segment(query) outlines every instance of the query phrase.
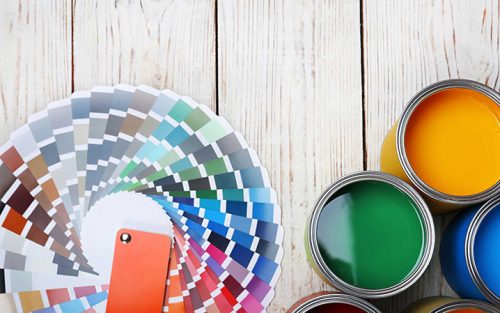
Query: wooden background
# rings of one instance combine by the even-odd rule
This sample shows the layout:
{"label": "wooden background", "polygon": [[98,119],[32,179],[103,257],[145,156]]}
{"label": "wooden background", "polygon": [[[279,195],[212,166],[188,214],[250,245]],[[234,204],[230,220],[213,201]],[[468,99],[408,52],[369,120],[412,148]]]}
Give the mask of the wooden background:
{"label": "wooden background", "polygon": [[[386,132],[411,96],[429,83],[449,78],[467,78],[477,80],[499,90],[500,29],[499,24],[500,7],[497,1],[427,0],[412,1],[390,0],[301,0],[199,0],[84,0],[12,0],[2,2],[0,9],[0,141],[4,141],[12,130],[25,122],[28,115],[44,108],[49,101],[69,96],[73,90],[87,89],[97,84],[111,85],[116,83],[145,84],[160,88],[168,88],[208,105],[228,119],[259,153],[264,164],[268,168],[282,208],[285,237],[282,273],[269,312],[282,312],[300,298],[312,292],[329,289],[307,265],[303,244],[305,223],[315,199],[324,187],[344,174],[365,169],[377,169],[380,145]],[[398,312],[410,302],[426,296],[452,293],[440,273],[438,260],[434,259],[429,269],[417,284],[401,295],[375,302],[384,312]],[[438,236],[447,218],[436,218]]]}

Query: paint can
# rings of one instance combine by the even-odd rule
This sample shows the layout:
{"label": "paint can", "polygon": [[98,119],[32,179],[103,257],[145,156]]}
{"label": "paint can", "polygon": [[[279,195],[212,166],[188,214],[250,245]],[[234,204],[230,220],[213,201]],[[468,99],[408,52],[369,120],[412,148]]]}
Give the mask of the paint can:
{"label": "paint can", "polygon": [[403,313],[473,313],[500,313],[500,310],[490,304],[481,301],[464,299],[460,299],[449,297],[438,296],[434,297],[430,297],[422,299],[413,303],[403,310]]}
{"label": "paint can", "polygon": [[366,301],[351,295],[331,292],[318,292],[303,298],[294,304],[290,309],[285,312],[290,313],[304,313],[308,312],[313,313],[332,313],[336,312],[349,313],[381,313],[378,308]]}
{"label": "paint can", "polygon": [[381,147],[381,170],[394,175],[410,183],[426,196],[432,212],[436,214],[444,213],[485,201],[500,192],[500,110],[500,93],[478,82],[460,79],[454,79],[439,82],[431,85],[417,93],[408,103],[399,120],[388,133]]}
{"label": "paint can", "polygon": [[443,235],[440,250],[440,259],[442,271],[452,289],[461,297],[489,301],[500,307],[500,194],[484,204],[461,212],[447,225]]}
{"label": "paint can", "polygon": [[306,252],[312,266],[324,280],[343,292],[362,298],[378,298],[387,297],[401,292],[417,281],[429,264],[434,247],[435,235],[432,217],[424,200],[411,186],[398,178],[382,172],[368,171],[355,173],[344,177],[329,186],[317,200],[309,218],[306,233]]}

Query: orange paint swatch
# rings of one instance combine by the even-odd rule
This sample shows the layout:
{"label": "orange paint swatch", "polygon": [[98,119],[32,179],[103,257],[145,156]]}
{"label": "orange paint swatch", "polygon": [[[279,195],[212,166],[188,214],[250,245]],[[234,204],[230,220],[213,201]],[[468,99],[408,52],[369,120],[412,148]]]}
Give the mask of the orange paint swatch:
{"label": "orange paint swatch", "polygon": [[[166,278],[169,271],[169,260],[172,242],[169,236],[128,229],[123,229],[118,232],[115,242],[115,249],[106,312],[111,313],[134,312],[162,312],[164,300]],[[124,242],[121,236],[125,234],[128,240]]]}
{"label": "orange paint swatch", "polygon": [[449,88],[431,95],[420,103],[410,117],[405,134],[405,148],[408,159],[415,173],[429,186],[436,190],[449,195],[460,196],[468,196],[480,193],[494,186],[500,179],[500,106],[488,97],[477,91],[460,88]]}

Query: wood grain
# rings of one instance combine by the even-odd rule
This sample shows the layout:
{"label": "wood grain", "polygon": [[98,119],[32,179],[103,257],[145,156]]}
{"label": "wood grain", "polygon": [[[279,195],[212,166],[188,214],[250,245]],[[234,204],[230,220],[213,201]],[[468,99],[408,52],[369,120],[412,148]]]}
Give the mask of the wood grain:
{"label": "wood grain", "polygon": [[124,0],[107,1],[87,0],[74,2],[74,85],[76,90],[90,88],[97,84],[110,85],[118,83],[143,84],[159,88],[169,88],[182,95],[188,95],[199,102],[215,108],[215,10],[215,0],[186,0],[182,1]]}
{"label": "wood grain", "polygon": [[285,230],[284,249],[285,253],[282,265],[282,274],[276,289],[276,296],[268,311],[281,313],[302,297],[319,290],[330,290],[311,269],[307,262],[304,247],[304,236],[306,220],[317,196],[331,182],[341,175],[363,169],[361,79],[359,20],[359,3],[355,1],[218,1],[218,42],[219,112],[229,120],[234,127],[242,132],[251,145],[255,148],[269,172],[272,184],[276,188],[282,209],[282,223]]}
{"label": "wood grain", "polygon": [[48,102],[67,96],[71,91],[71,5],[63,1],[2,1],[0,12],[0,45],[1,49],[0,66],[0,122],[2,126],[0,133],[0,143],[5,142],[12,130],[25,123],[28,115],[45,108]]}
{"label": "wood grain", "polygon": [[[499,5],[494,1],[430,1],[364,0],[363,9],[364,64],[365,98],[367,159],[369,168],[378,170],[380,145],[387,131],[399,116],[406,102],[419,90],[431,83],[448,78],[466,78],[481,81],[499,90],[500,86],[499,78],[500,46]],[[454,295],[441,274],[436,252],[432,263],[420,281],[409,290],[395,297],[376,302],[384,312],[397,312],[418,298],[434,295]],[[438,243],[444,226],[450,217],[435,217]]]}
{"label": "wood grain", "polygon": [[[87,89],[97,84],[110,85],[118,83],[145,84],[160,88],[169,88],[219,110],[257,151],[268,170],[282,207],[285,235],[282,273],[269,312],[283,312],[294,302],[312,292],[333,289],[321,281],[306,262],[303,240],[306,220],[316,198],[327,185],[344,174],[362,169],[365,155],[368,169],[378,169],[380,145],[389,127],[395,122],[406,102],[419,90],[432,82],[453,77],[467,78],[482,81],[498,90],[500,86],[500,8],[496,1],[450,0],[397,1],[391,0],[328,1],[324,0],[239,0],[114,0],[31,1],[21,0],[3,2],[0,11],[0,39],[2,50],[0,61],[0,141],[4,142],[13,129],[25,122],[28,115],[45,107],[49,101],[67,97],[73,89]],[[417,284],[401,295],[374,302],[385,312],[398,312],[412,301],[426,296],[452,293],[441,275],[436,256],[429,269]],[[437,243],[443,228],[450,217],[436,217]]]}

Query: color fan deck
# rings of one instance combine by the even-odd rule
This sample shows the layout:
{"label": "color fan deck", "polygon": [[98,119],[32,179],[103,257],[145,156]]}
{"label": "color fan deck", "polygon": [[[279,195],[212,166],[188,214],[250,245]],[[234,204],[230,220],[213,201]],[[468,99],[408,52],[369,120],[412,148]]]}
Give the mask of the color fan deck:
{"label": "color fan deck", "polygon": [[[6,294],[0,295],[1,308],[14,312],[82,312],[91,308],[102,313],[106,300],[107,277],[100,275],[86,256],[86,248],[97,244],[80,240],[88,212],[103,209],[98,206],[99,200],[111,194],[129,192],[153,199],[169,217],[173,228],[170,232],[174,242],[163,307],[170,312],[192,312],[203,308],[220,312],[244,311],[255,312],[264,310],[273,298],[275,285],[280,273],[283,233],[280,223],[281,213],[267,173],[256,154],[226,120],[189,98],[143,86],[118,85],[114,87],[95,87],[91,91],[74,93],[71,98],[51,103],[48,108],[30,117],[27,124],[14,131],[0,153],[2,180],[2,211],[0,219],[1,256]],[[128,205],[124,200],[114,202],[119,209]],[[85,292],[77,292],[74,288],[89,284]],[[144,206],[135,206],[135,210],[141,214]],[[119,211],[112,219],[120,219]]]}

